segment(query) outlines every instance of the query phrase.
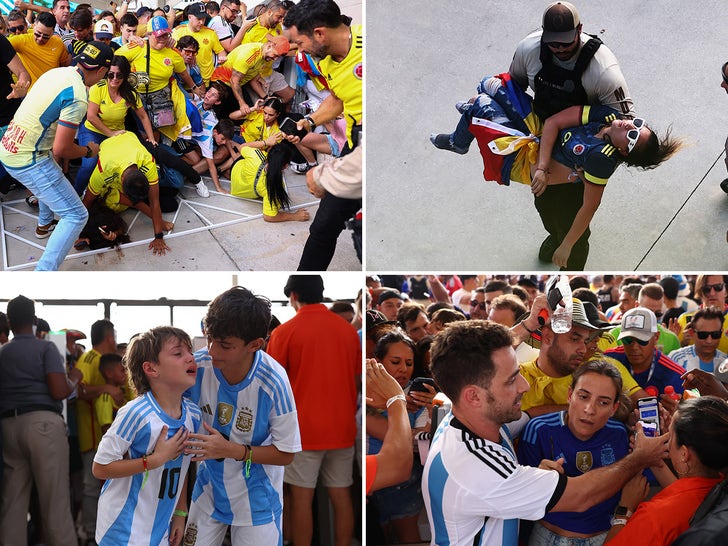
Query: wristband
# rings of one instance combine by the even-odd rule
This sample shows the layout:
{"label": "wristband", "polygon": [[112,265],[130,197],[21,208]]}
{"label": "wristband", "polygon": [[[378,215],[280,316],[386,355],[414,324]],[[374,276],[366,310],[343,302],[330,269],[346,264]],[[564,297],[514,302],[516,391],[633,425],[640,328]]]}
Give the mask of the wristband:
{"label": "wristband", "polygon": [[617,517],[613,518],[612,519],[610,523],[611,526],[620,525],[626,525],[628,521],[626,518],[615,518]]}
{"label": "wristband", "polygon": [[392,404],[398,400],[401,400],[406,403],[406,399],[404,395],[405,394],[398,394],[388,399],[386,403],[386,408],[388,409]]}
{"label": "wristband", "polygon": [[317,126],[316,122],[312,119],[310,115],[307,115],[302,118],[308,122],[310,126],[310,131],[308,132],[313,132]]}
{"label": "wristband", "polygon": [[523,327],[529,334],[532,334],[536,331],[530,329],[526,326],[525,321],[521,321],[521,323],[520,323]]}
{"label": "wristband", "polygon": [[242,445],[242,447],[245,449],[241,458],[235,458],[236,461],[240,461],[241,462],[245,460],[248,453],[248,449],[246,445]]}
{"label": "wristband", "polygon": [[154,238],[159,240],[163,239],[163,232],[159,232],[154,234]]}
{"label": "wristband", "polygon": [[248,449],[248,457],[245,463],[244,464],[244,475],[246,479],[250,477],[250,468],[252,461],[252,446],[248,445],[244,446]]}
{"label": "wristband", "polygon": [[176,509],[173,513],[174,517],[175,516],[187,517],[188,513],[187,511]]}
{"label": "wristband", "polygon": [[149,477],[148,460],[146,453],[142,458],[143,466],[144,477],[141,486],[141,490],[144,487]]}

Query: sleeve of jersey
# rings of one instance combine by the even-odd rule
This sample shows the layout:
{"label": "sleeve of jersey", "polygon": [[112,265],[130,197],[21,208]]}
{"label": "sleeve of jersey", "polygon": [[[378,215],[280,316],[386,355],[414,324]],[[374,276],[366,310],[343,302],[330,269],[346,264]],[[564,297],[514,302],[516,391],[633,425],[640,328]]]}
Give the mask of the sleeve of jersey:
{"label": "sleeve of jersey", "polygon": [[519,462],[524,465],[534,467],[538,467],[541,461],[544,457],[541,449],[538,443],[537,427],[533,426],[538,422],[531,421],[526,427],[518,443],[517,453]]}
{"label": "sleeve of jersey", "polygon": [[99,424],[102,428],[107,425],[110,425],[113,421],[113,408],[110,396],[105,392],[94,401],[94,408],[97,420]]}
{"label": "sleeve of jersey", "polygon": [[284,373],[285,381],[281,381],[281,387],[280,394],[270,418],[272,443],[281,451],[287,453],[295,453],[301,451],[301,441],[296,408],[292,390],[288,381]]}
{"label": "sleeve of jersey", "polygon": [[614,172],[619,163],[616,159],[619,153],[616,147],[609,143],[605,143],[589,151],[584,163],[584,177],[587,182],[601,186],[605,186],[609,178]]}
{"label": "sleeve of jersey", "polygon": [[123,459],[128,450],[134,434],[129,434],[129,427],[135,419],[133,413],[129,410],[135,405],[131,404],[127,404],[120,409],[116,418],[102,438],[93,461],[99,464],[104,465]]}

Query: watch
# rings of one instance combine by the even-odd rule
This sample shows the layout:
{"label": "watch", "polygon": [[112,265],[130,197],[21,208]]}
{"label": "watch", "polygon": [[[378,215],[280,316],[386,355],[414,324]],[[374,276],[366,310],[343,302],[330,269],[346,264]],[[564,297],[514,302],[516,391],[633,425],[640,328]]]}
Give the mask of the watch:
{"label": "watch", "polygon": [[85,146],[86,148],[86,152],[84,156],[86,158],[91,158],[93,155],[93,151],[89,146]]}
{"label": "watch", "polygon": [[307,121],[309,123],[310,127],[310,132],[314,131],[317,126],[317,125],[310,115],[306,115],[303,119]]}
{"label": "watch", "polygon": [[614,513],[614,517],[617,518],[628,518],[634,513],[626,507],[624,506],[618,505],[620,506],[617,506]]}

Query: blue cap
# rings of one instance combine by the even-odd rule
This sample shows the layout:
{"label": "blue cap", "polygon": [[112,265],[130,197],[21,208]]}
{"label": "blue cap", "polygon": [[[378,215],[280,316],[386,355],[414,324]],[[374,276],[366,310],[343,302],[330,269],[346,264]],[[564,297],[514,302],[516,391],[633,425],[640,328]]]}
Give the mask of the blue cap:
{"label": "blue cap", "polygon": [[158,37],[164,34],[172,33],[167,21],[164,17],[160,16],[156,16],[151,19],[151,30],[155,37]]}

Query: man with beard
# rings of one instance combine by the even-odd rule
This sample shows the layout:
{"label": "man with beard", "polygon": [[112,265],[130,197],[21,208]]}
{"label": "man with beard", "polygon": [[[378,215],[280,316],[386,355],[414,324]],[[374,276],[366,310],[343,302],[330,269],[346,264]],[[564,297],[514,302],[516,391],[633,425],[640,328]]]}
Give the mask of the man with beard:
{"label": "man with beard", "polygon": [[548,324],[542,328],[541,349],[537,359],[521,365],[521,373],[529,384],[531,388],[522,401],[522,408],[529,413],[532,417],[565,408],[555,406],[564,404],[571,381],[571,375],[585,360],[587,345],[594,337],[610,327],[593,325],[588,319],[581,301],[574,298],[571,330],[562,334],[556,334]]}
{"label": "man with beard", "polygon": [[657,438],[646,438],[638,425],[634,451],[616,463],[570,479],[561,473],[560,461],[544,461],[542,469],[518,465],[510,438],[522,429],[526,419],[522,418],[521,399],[530,387],[521,374],[512,347],[512,335],[504,326],[486,321],[467,321],[452,325],[436,336],[432,348],[431,368],[435,379],[445,395],[452,401],[452,411],[441,423],[430,448],[423,473],[422,488],[434,544],[499,544],[514,546],[518,543],[518,518],[538,520],[547,512],[585,510],[617,493],[626,482],[646,465],[659,461],[667,452],[667,435]]}

